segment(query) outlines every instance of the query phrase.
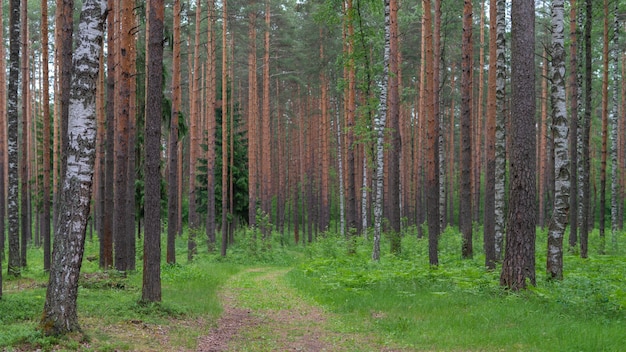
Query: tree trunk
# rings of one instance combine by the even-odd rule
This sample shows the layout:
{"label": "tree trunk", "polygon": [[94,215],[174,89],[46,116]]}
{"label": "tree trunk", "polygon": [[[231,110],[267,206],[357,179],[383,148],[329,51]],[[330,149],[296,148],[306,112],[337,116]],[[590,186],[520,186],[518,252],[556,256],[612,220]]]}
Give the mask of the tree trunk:
{"label": "tree trunk", "polygon": [[22,73],[21,77],[22,89],[21,100],[22,98],[21,139],[21,149],[20,154],[21,158],[20,165],[20,178],[21,184],[20,191],[20,199],[21,203],[20,210],[21,228],[20,232],[21,236],[20,241],[20,265],[25,268],[27,265],[27,246],[32,236],[31,232],[32,228],[31,223],[29,201],[30,194],[29,175],[29,169],[30,141],[29,137],[30,121],[29,107],[30,103],[30,92],[29,85],[30,79],[29,70],[30,60],[28,40],[28,18],[27,14],[28,8],[28,0],[22,0],[21,13],[21,31]]}
{"label": "tree trunk", "polygon": [[[261,170],[262,198],[261,205],[263,213],[271,219],[271,198],[273,194],[272,185],[271,142],[272,130],[271,132],[270,101],[270,30],[271,26],[270,15],[270,4],[269,0],[265,0],[265,17],[264,40],[263,73],[263,95],[261,123],[261,148],[260,148],[262,159]],[[263,228],[264,240],[267,240],[270,233],[270,228]]]}
{"label": "tree trunk", "polygon": [[566,105],[565,80],[564,39],[564,0],[552,0],[552,17],[551,78],[552,86],[551,90],[552,112],[552,127],[555,150],[554,157],[555,192],[552,217],[549,225],[547,259],[547,274],[549,279],[563,279],[563,239],[568,218],[570,190],[568,136],[569,130]]}
{"label": "tree trunk", "polygon": [[535,87],[534,58],[535,30],[535,14],[534,1],[512,2],[512,50],[511,54],[512,84],[512,130],[510,168],[511,181],[509,187],[510,194],[505,257],[499,284],[515,291],[526,288],[527,283],[535,285],[535,271],[536,193],[536,172],[535,168],[536,146],[535,108],[536,101],[535,90],[527,87]]}
{"label": "tree trunk", "polygon": [[374,205],[374,245],[372,255],[372,260],[380,261],[380,240],[382,232],[383,207],[383,185],[384,163],[384,130],[387,117],[387,97],[388,87],[390,84],[389,80],[391,45],[392,28],[391,19],[391,4],[392,0],[385,0],[384,3],[384,41],[383,64],[383,70],[379,86],[380,89],[378,107],[378,113],[375,122],[375,126],[377,135],[376,152],[376,191]]}
{"label": "tree trunk", "polygon": [[216,240],[215,197],[215,163],[216,155],[215,147],[216,143],[215,139],[216,123],[215,113],[216,109],[216,70],[217,66],[215,63],[216,56],[215,51],[216,47],[215,26],[215,6],[213,0],[208,0],[208,16],[209,20],[208,25],[207,44],[208,50],[207,54],[209,58],[207,80],[207,119],[206,123],[207,135],[207,215],[206,223],[207,245],[208,251],[214,251]]}
{"label": "tree trunk", "polygon": [[168,146],[168,223],[166,262],[173,265],[176,261],[176,247],[175,243],[178,226],[177,216],[178,198],[182,196],[178,191],[178,163],[181,162],[178,158],[179,132],[178,130],[179,120],[179,115],[181,115],[181,102],[182,98],[181,87],[181,22],[181,7],[180,0],[175,0],[173,6],[173,43],[172,66],[172,104]]}
{"label": "tree trunk", "polygon": [[[0,300],[2,296],[2,263],[5,259],[6,208],[6,180],[5,175],[7,166],[5,162],[7,153],[6,140],[7,113],[6,108],[6,94],[0,94]],[[6,87],[6,60],[0,60],[0,87]],[[0,6],[0,28],[4,28],[4,18],[2,6]],[[2,35],[2,40],[0,40],[0,52],[5,53],[4,39],[4,35]]]}
{"label": "tree trunk", "polygon": [[[51,259],[50,256],[50,246],[51,242],[50,231],[50,191],[51,193],[50,162],[51,158],[50,151],[50,121],[49,88],[49,65],[43,63],[43,82],[46,82],[42,85],[43,91],[43,187],[43,196],[42,200],[43,212],[42,234],[44,245],[44,271],[49,271]],[[43,62],[47,63],[49,58],[48,45],[48,13],[47,0],[41,0],[42,22],[41,21],[42,38],[42,52]],[[0,187],[4,188],[4,182],[0,182]],[[0,173],[3,177],[3,168],[0,168]],[[4,232],[4,226],[1,226],[0,231]],[[3,213],[0,213],[2,218],[4,218]],[[4,158],[0,154],[0,159]]]}
{"label": "tree trunk", "polygon": [[592,61],[591,32],[592,22],[593,4],[592,0],[585,0],[584,27],[584,82],[585,87],[584,96],[584,118],[582,119],[581,136],[581,156],[580,160],[581,164],[580,186],[582,190],[580,204],[581,211],[580,232],[580,256],[587,259],[588,253],[588,238],[590,218],[593,219],[590,209],[590,135],[592,104]]}
{"label": "tree trunk", "polygon": [[11,0],[9,34],[10,38],[9,53],[9,68],[7,102],[7,125],[8,147],[8,161],[9,165],[8,174],[8,214],[9,226],[8,231],[9,253],[7,266],[8,274],[18,278],[21,274],[20,243],[20,237],[19,208],[18,204],[19,198],[18,159],[18,90],[20,59],[20,0]]}
{"label": "tree trunk", "polygon": [[579,133],[578,122],[579,89],[578,82],[578,28],[576,24],[577,16],[577,7],[576,0],[571,0],[570,7],[570,76],[569,80],[570,90],[570,126],[569,131],[570,171],[570,208],[569,217],[570,231],[568,240],[570,249],[572,249],[577,245],[578,239],[578,210],[579,206],[578,199],[578,141],[577,137]]}
{"label": "tree trunk", "polygon": [[426,125],[426,192],[427,198],[426,202],[429,246],[429,263],[434,266],[438,265],[438,241],[440,230],[439,197],[439,118],[435,114],[435,95],[434,76],[438,74],[434,70],[433,35],[432,26],[431,1],[427,0],[423,2],[424,11],[425,43],[425,88],[422,94],[423,99],[426,99],[424,109]]}
{"label": "tree trunk", "polygon": [[497,64],[496,60],[497,20],[496,0],[490,0],[489,11],[489,58],[488,83],[485,149],[486,153],[485,157],[486,161],[485,170],[484,227],[484,240],[485,266],[491,270],[495,269],[496,256],[495,249],[495,190],[496,154],[495,149],[496,145],[496,90]]}
{"label": "tree trunk", "polygon": [[60,215],[55,228],[53,257],[43,313],[40,326],[45,335],[56,335],[78,330],[79,328],[76,306],[78,291],[78,282],[83,255],[85,234],[90,203],[94,161],[95,157],[96,114],[95,107],[97,78],[106,4],[103,0],[85,0],[81,14],[81,23],[75,55],[69,109],[70,120],[68,126],[73,133],[65,151],[67,155],[67,166],[60,192]]}
{"label": "tree trunk", "polygon": [[506,25],[505,0],[496,0],[496,91],[496,125],[495,188],[495,237],[494,241],[495,247],[495,256],[496,260],[501,260],[503,253],[503,242],[505,231],[505,191],[506,169],[506,126],[507,124],[505,110],[506,78],[505,49],[505,42],[506,36],[505,29]]}
{"label": "tree trunk", "polygon": [[143,256],[143,270],[142,301],[149,302],[161,302],[161,294],[160,261],[161,255],[160,235],[161,229],[160,183],[161,130],[163,69],[163,53],[164,5],[163,0],[149,0],[147,12],[147,25],[149,26],[147,42],[147,57],[146,88],[147,96],[145,128],[145,151],[144,160],[145,164],[144,209],[145,222]]}
{"label": "tree trunk", "polygon": [[[347,235],[352,242],[352,237],[356,236],[357,222],[357,210],[356,187],[355,171],[356,166],[355,151],[355,138],[356,90],[356,71],[354,59],[352,57],[354,50],[353,0],[348,0],[346,9],[347,13],[347,53],[350,58],[348,63],[347,82],[346,128],[345,135],[346,161],[346,183],[345,187],[346,195],[346,223]],[[350,243],[348,252],[353,253],[354,249]]]}
{"label": "tree trunk", "polygon": [[228,238],[227,208],[228,204],[226,195],[227,181],[227,175],[228,169],[227,165],[228,155],[226,146],[227,138],[227,110],[228,105],[227,82],[228,81],[227,68],[227,1],[223,0],[222,25],[222,92],[222,113],[221,117],[222,137],[222,207],[222,226],[221,256],[225,258],[227,248]]}
{"label": "tree trunk", "polygon": [[620,79],[618,74],[619,48],[619,31],[620,25],[618,17],[619,10],[617,2],[615,2],[613,32],[613,41],[611,47],[611,77],[613,77],[612,88],[612,108],[610,117],[611,133],[610,137],[611,169],[611,232],[612,250],[617,251],[617,240],[619,224],[618,217],[618,201],[622,198],[618,198],[618,174],[619,172],[617,159],[618,149],[618,134],[617,130],[618,126],[618,88]]}
{"label": "tree trunk", "polygon": [[[399,97],[398,76],[399,68],[397,59],[399,47],[398,0],[390,0],[389,4],[390,8],[389,39],[389,52],[385,58],[384,64],[389,65],[386,79],[388,79],[388,98],[389,110],[384,119],[389,119],[388,127],[390,128],[389,135],[388,179],[388,185],[389,193],[386,200],[389,206],[386,210],[387,218],[389,222],[391,234],[391,252],[397,254],[401,252],[400,199],[400,163],[401,146],[399,116]],[[382,132],[384,137],[384,129]]]}
{"label": "tree trunk", "polygon": [[472,61],[473,56],[472,31],[473,22],[472,17],[472,4],[471,0],[464,0],[463,23],[462,60],[461,105],[461,154],[460,207],[460,229],[463,238],[462,247],[462,257],[466,259],[473,257],[472,238],[472,188],[471,183],[472,179],[471,175],[472,169],[472,137],[471,133],[472,119]]}
{"label": "tree trunk", "polygon": [[548,111],[548,66],[549,66],[546,49],[544,48],[543,53],[541,81],[541,108],[537,140],[538,146],[537,164],[538,180],[538,226],[543,229],[545,225],[547,194],[547,165],[548,161],[547,152],[548,145],[547,141]]}
{"label": "tree trunk", "polygon": [[604,0],[603,36],[603,52],[602,69],[603,73],[602,86],[602,99],[601,103],[602,107],[601,122],[602,120],[601,141],[601,153],[600,176],[600,205],[599,233],[600,239],[599,250],[600,254],[605,254],[605,233],[606,199],[606,177],[607,155],[608,133],[608,104],[609,66],[609,19],[608,0]]}

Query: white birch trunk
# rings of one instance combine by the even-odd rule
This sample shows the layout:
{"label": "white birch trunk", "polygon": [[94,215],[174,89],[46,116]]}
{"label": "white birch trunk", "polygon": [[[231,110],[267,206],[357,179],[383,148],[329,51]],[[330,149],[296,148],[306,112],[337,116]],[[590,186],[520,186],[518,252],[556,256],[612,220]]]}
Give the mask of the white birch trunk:
{"label": "white birch trunk", "polygon": [[337,141],[337,155],[338,167],[339,189],[339,201],[340,215],[339,213],[340,221],[340,234],[343,239],[345,236],[345,187],[344,183],[343,160],[343,154],[341,132],[340,122],[339,109],[337,109],[336,121]]}
{"label": "white birch trunk", "polygon": [[106,2],[102,0],[86,0],[83,5],[79,27],[78,43],[74,53],[72,82],[70,95],[68,128],[67,165],[61,186],[59,216],[54,227],[55,231],[52,263],[41,326],[45,335],[62,334],[79,329],[76,307],[78,283],[84,248],[85,233],[89,211],[95,153],[96,119],[96,88],[99,64],[99,55],[102,48],[103,27]]}
{"label": "white birch trunk", "polygon": [[553,106],[553,126],[555,190],[552,220],[549,226],[547,260],[547,270],[548,278],[557,279],[563,279],[563,239],[567,223],[569,207],[570,176],[568,143],[569,125],[566,106],[565,95],[564,30],[564,0],[552,0],[552,18],[551,77],[552,85],[551,90]]}
{"label": "white birch trunk", "polygon": [[503,243],[505,227],[505,216],[506,212],[505,205],[506,156],[506,122],[505,111],[506,73],[505,50],[505,25],[506,13],[504,0],[498,0],[496,5],[497,7],[497,24],[496,28],[497,34],[496,47],[497,72],[496,83],[496,152],[495,183],[495,255],[497,260],[501,260],[503,253]]}
{"label": "white birch trunk", "polygon": [[377,138],[376,145],[376,190],[374,206],[374,243],[372,255],[372,260],[378,261],[380,258],[380,240],[382,229],[382,219],[383,211],[382,207],[383,197],[384,155],[384,130],[387,114],[388,72],[389,74],[390,48],[390,0],[384,0],[384,17],[385,21],[384,28],[384,39],[383,70],[379,85],[380,92],[379,99],[378,114],[374,121]]}

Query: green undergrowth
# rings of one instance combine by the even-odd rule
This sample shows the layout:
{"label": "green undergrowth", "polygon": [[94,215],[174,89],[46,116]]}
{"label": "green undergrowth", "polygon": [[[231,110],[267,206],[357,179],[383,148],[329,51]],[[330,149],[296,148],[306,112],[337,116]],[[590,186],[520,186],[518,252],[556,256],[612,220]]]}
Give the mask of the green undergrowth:
{"label": "green undergrowth", "polygon": [[[626,261],[623,253],[615,252],[609,255],[590,254],[590,259],[581,259],[570,253],[565,255],[565,280],[549,282],[542,270],[545,266],[545,232],[539,232],[537,240],[537,286],[520,293],[509,292],[499,286],[499,267],[494,271],[485,270],[480,237],[474,241],[475,259],[465,260],[460,259],[461,240],[458,231],[448,228],[440,238],[440,266],[432,268],[428,263],[427,240],[405,235],[402,242],[402,253],[398,255],[385,254],[378,263],[371,260],[371,241],[358,239],[356,255],[346,256],[346,242],[342,239],[331,235],[306,249],[307,259],[288,275],[290,282],[302,292],[336,312],[351,317],[353,329],[362,329],[384,334],[389,341],[420,350],[462,351],[499,351],[503,350],[538,351],[623,351],[624,325],[626,321]],[[383,253],[389,253],[388,246],[383,245]]]}
{"label": "green undergrowth", "polygon": [[[23,270],[20,279],[5,277],[4,294],[0,302],[0,351],[25,350],[56,350],[107,351],[177,349],[181,347],[194,349],[198,336],[205,333],[221,312],[221,306],[216,292],[227,279],[241,270],[241,265],[230,263],[218,263],[216,256],[203,253],[197,256],[192,263],[186,261],[186,238],[178,238],[177,243],[178,265],[163,264],[161,268],[162,288],[162,303],[140,303],[142,277],[141,270],[123,273],[112,270],[103,272],[98,267],[98,244],[87,240],[79,287],[78,310],[82,333],[59,337],[43,337],[37,327],[43,308],[47,275],[43,271],[41,248],[28,248],[29,266]],[[155,330],[162,335],[165,330],[171,346],[159,345],[159,341],[151,341],[151,335],[147,331]],[[141,268],[141,257],[139,252],[137,266]],[[189,320],[194,324],[180,324]]]}

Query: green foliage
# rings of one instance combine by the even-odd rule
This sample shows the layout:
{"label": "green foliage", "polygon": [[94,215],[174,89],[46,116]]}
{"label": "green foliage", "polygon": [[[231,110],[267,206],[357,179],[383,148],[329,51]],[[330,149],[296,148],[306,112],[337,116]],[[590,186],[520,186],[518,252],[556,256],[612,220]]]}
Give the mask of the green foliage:
{"label": "green foliage", "polygon": [[[572,255],[566,255],[565,281],[551,282],[541,279],[542,265],[545,261],[545,232],[538,232],[537,255],[538,287],[517,294],[506,291],[499,286],[499,270],[489,271],[484,268],[481,239],[476,239],[474,260],[460,259],[461,237],[457,229],[448,227],[440,238],[440,266],[433,269],[428,263],[427,240],[404,235],[401,255],[384,255],[380,262],[372,262],[370,258],[371,247],[369,241],[359,241],[356,255],[345,256],[343,240],[334,235],[329,235],[306,249],[307,260],[289,274],[290,281],[303,293],[343,315],[352,317],[352,328],[369,330],[384,334],[389,341],[420,350],[529,350],[554,351],[571,350],[592,351],[599,350],[616,351],[622,348],[619,342],[626,316],[626,289],[623,283],[623,274],[626,268],[623,257],[603,256],[583,260]],[[388,243],[384,243],[382,253],[389,253]],[[474,237],[480,237],[480,227],[476,227]],[[406,232],[416,234],[414,229]],[[592,243],[598,239],[592,236]]]}

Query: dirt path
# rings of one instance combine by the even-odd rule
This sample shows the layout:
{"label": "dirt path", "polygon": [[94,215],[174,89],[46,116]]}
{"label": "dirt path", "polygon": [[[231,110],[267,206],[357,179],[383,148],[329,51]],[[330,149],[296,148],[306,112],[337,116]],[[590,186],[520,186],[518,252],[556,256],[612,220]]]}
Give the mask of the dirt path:
{"label": "dirt path", "polygon": [[325,311],[300,295],[286,283],[284,277],[288,270],[273,268],[254,268],[243,272],[233,277],[222,291],[221,296],[224,306],[224,311],[215,328],[206,336],[199,339],[197,351],[353,351],[401,351],[384,345],[380,338],[360,332],[356,332],[343,322],[339,316]]}

